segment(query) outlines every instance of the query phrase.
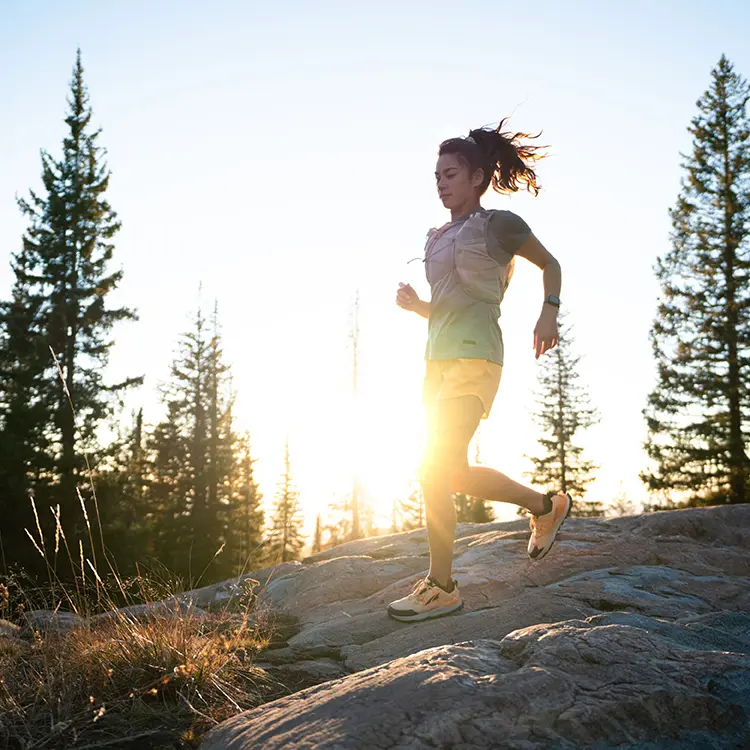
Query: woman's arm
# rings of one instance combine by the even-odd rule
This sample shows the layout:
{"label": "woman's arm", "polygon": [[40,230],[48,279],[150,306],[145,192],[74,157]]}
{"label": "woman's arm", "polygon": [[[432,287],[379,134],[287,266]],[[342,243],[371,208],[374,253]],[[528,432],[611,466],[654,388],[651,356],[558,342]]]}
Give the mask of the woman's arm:
{"label": "woman's arm", "polygon": [[[544,301],[549,294],[559,297],[561,288],[561,268],[559,263],[553,256],[532,233],[523,245],[515,253],[526,258],[539,267],[543,273]],[[534,331],[534,347],[537,359],[546,351],[554,347],[558,342],[557,314],[559,308],[549,303],[543,302],[539,320]]]}
{"label": "woman's arm", "polygon": [[421,300],[412,308],[414,312],[425,318],[429,318],[430,308],[430,302]]}
{"label": "woman's arm", "polygon": [[[556,259],[532,233],[524,243],[518,249],[515,254],[524,257],[533,263],[543,271],[544,299],[550,294],[559,297],[561,288],[561,268],[559,263]],[[557,309],[551,305],[544,303],[543,310],[550,307]]]}

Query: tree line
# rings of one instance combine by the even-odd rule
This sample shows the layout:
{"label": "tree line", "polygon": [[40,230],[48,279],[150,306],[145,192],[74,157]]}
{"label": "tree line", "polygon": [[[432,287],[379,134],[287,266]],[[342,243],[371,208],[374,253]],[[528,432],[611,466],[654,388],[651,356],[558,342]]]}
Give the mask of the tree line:
{"label": "tree line", "polygon": [[[31,573],[71,578],[85,558],[105,555],[127,574],[148,560],[183,581],[219,580],[262,565],[298,559],[304,546],[299,495],[295,490],[288,440],[272,513],[267,519],[255,475],[250,435],[236,426],[231,370],[224,356],[218,305],[207,318],[200,308],[179,341],[167,383],[159,391],[165,418],[151,426],[141,410],[110,441],[100,441],[100,426],[115,423],[123,395],[144,381],[139,373],[113,384],[104,379],[116,324],[138,321],[137,311],[108,304],[123,275],[111,268],[120,221],[106,197],[110,174],[95,130],[79,50],[73,72],[61,158],[42,150],[43,195],[31,191],[17,202],[29,225],[11,261],[14,282],[8,299],[0,303],[0,554],[4,572],[19,565]],[[681,157],[685,176],[672,216],[671,248],[654,266],[662,289],[650,336],[658,378],[643,413],[648,434],[643,446],[652,464],[639,475],[654,501],[645,510],[748,501],[748,459],[746,449],[750,323],[748,236],[750,229],[750,125],[747,114],[748,84],[722,55],[691,124],[692,152]],[[567,490],[581,498],[575,512],[582,515],[603,515],[603,503],[584,499],[598,467],[584,457],[575,437],[601,419],[582,384],[571,324],[561,316],[559,344],[540,364],[535,422],[540,429],[539,449],[528,475],[535,484]],[[327,520],[318,515],[312,546],[314,551],[378,531],[354,476],[350,495],[328,509]],[[390,532],[424,526],[424,507],[417,482],[393,505]],[[492,521],[492,508],[482,499],[455,495],[459,521]],[[357,382],[358,321],[352,329],[354,390]]]}
{"label": "tree line", "polygon": [[[115,237],[121,224],[105,196],[110,176],[99,141],[100,131],[91,128],[91,109],[79,50],[74,68],[65,120],[68,130],[59,160],[42,150],[43,196],[32,191],[17,203],[29,223],[19,251],[10,259],[14,278],[10,299],[0,303],[0,553],[4,572],[20,567],[31,575],[50,573],[62,581],[75,577],[86,560],[105,555],[124,576],[148,560],[182,582],[226,578],[259,565],[298,556],[302,543],[298,522],[299,510],[287,460],[274,512],[266,524],[248,433],[239,431],[232,413],[235,401],[230,368],[225,361],[217,306],[208,320],[198,308],[190,329],[181,336],[168,380],[159,392],[165,418],[150,427],[139,410],[129,427],[103,445],[98,436],[101,425],[115,424],[122,395],[144,381],[140,374],[112,384],[103,377],[114,341],[112,330],[116,323],[138,320],[135,310],[109,306],[110,295],[122,279],[122,271],[111,271]],[[75,547],[63,555],[60,540]]]}
{"label": "tree line", "polygon": [[[747,453],[750,371],[750,126],[747,107],[750,87],[724,54],[711,72],[710,86],[696,102],[698,111],[687,130],[692,135],[692,151],[681,155],[683,175],[676,204],[671,210],[670,249],[658,258],[653,269],[660,284],[660,294],[649,337],[657,370],[656,382],[643,409],[646,431],[643,447],[651,463],[638,474],[650,494],[643,511],[748,502],[750,498],[750,464]],[[582,498],[597,466],[583,458],[573,436],[600,420],[597,411],[589,407],[585,389],[577,382],[579,358],[572,352],[569,326],[561,325],[560,345],[540,368],[541,393],[537,421],[542,430],[541,455],[533,458],[532,481],[570,491]],[[601,503],[583,500],[573,512],[582,515],[602,515]],[[622,496],[617,503],[625,512],[631,509]]]}

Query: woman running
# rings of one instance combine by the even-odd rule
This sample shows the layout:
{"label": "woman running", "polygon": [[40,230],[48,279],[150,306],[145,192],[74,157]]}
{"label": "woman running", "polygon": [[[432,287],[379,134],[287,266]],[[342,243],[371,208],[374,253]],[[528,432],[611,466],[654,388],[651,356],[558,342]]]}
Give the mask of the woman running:
{"label": "woman running", "polygon": [[452,138],[440,144],[435,175],[438,195],[452,217],[442,228],[428,232],[424,258],[426,274],[431,290],[431,302],[422,301],[409,284],[399,284],[396,304],[429,320],[423,400],[427,415],[427,443],[420,469],[430,552],[429,576],[419,581],[409,595],[390,604],[388,613],[400,621],[424,620],[456,611],[463,603],[456,580],[451,577],[456,521],[456,512],[452,493],[460,492],[475,497],[516,504],[531,511],[528,556],[537,561],[547,554],[573,502],[570,494],[551,491],[543,494],[519,484],[492,468],[468,465],[467,450],[481,419],[488,418],[501,378],[504,357],[502,335],[498,321],[502,299],[512,276],[516,255],[527,259],[543,270],[543,296],[540,316],[533,333],[536,358],[558,344],[557,316],[561,283],[561,265],[537,239],[523,219],[508,210],[483,210],[479,201],[490,185],[502,195],[526,188],[536,196],[539,191],[533,163],[544,155],[537,153],[543,147],[522,145],[518,139],[532,136],[502,132],[503,120],[496,129],[483,128],[470,131],[467,138]]}

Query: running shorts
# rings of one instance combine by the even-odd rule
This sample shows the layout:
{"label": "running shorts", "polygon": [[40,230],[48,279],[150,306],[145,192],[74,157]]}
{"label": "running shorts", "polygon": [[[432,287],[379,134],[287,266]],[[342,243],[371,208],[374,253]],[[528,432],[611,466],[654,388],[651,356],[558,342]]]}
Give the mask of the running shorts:
{"label": "running shorts", "polygon": [[486,419],[489,415],[501,381],[502,365],[482,359],[458,358],[446,360],[425,360],[426,368],[423,384],[423,403],[427,412],[431,411],[437,400],[469,395],[476,395],[484,405],[482,419]]}

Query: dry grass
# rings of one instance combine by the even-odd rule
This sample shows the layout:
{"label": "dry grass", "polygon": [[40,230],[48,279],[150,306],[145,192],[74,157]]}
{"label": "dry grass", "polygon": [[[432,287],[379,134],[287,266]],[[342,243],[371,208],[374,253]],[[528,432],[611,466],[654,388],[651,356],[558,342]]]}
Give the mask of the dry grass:
{"label": "dry grass", "polygon": [[[31,501],[37,529],[25,532],[47,567],[48,585],[41,589],[13,575],[0,582],[0,616],[25,624],[25,614],[34,608],[69,612],[81,618],[81,625],[65,632],[27,627],[21,638],[0,636],[0,749],[5,750],[128,748],[141,750],[197,747],[207,729],[239,712],[256,706],[279,693],[278,686],[252,664],[253,656],[270,642],[272,623],[256,609],[251,580],[230,611],[228,603],[219,613],[154,608],[138,617],[125,615],[118,606],[161,602],[179,593],[184,585],[165,571],[142,573],[124,582],[106,552],[92,473],[86,457],[97,535],[96,544],[84,498],[77,493],[86,523],[91,559],[85,557],[82,541],[69,542],[60,523],[60,508],[50,508],[55,519],[54,549],[46,547],[33,496]],[[66,557],[75,574],[73,585],[63,584],[56,573],[59,554]],[[91,617],[106,612],[113,613],[109,618]],[[52,351],[63,383],[62,372]]]}
{"label": "dry grass", "polygon": [[[0,617],[10,619],[24,628],[20,638],[0,636],[0,746],[3,750],[125,748],[195,748],[209,728],[239,712],[254,707],[277,694],[279,686],[252,664],[254,655],[268,644],[272,635],[272,621],[258,612],[252,587],[258,582],[246,579],[241,594],[216,613],[177,605],[174,598],[185,586],[163,570],[143,572],[129,580],[122,580],[101,544],[99,558],[110,571],[103,578],[93,561],[84,557],[80,542],[78,559],[74,560],[58,519],[55,554],[64,549],[76,574],[74,584],[64,584],[49,563],[42,532],[37,522],[38,541],[28,534],[47,566],[49,583],[41,588],[16,575],[0,581]],[[36,625],[28,613],[40,609],[75,616],[77,626],[60,628]],[[167,600],[167,606],[141,608],[136,614],[121,610],[122,605],[155,604]],[[95,546],[89,525],[89,542]]]}
{"label": "dry grass", "polygon": [[216,723],[263,702],[275,689],[263,671],[252,666],[253,656],[269,642],[270,624],[258,621],[252,602],[246,599],[239,612],[199,613],[195,610],[173,614],[160,612],[138,620],[121,614],[63,632],[29,631],[24,639],[0,638],[0,747],[12,749],[51,748],[155,748],[196,747],[204,733]]}

